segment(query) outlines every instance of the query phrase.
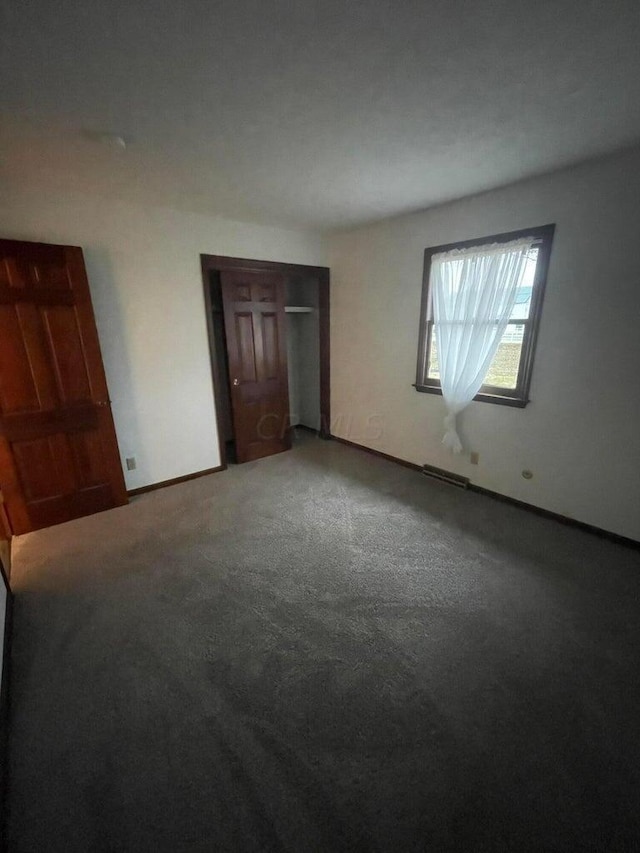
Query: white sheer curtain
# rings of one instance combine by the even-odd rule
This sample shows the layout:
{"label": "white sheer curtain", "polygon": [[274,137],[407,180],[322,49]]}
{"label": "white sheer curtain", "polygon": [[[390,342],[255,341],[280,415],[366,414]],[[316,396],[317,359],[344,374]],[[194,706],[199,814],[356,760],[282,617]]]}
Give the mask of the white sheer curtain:
{"label": "white sheer curtain", "polygon": [[456,454],[463,448],[456,429],[456,417],[471,401],[480,389],[504,332],[514,304],[517,289],[522,280],[528,252],[532,244],[530,237],[501,244],[492,244],[433,255],[431,263],[430,286],[432,295],[434,326],[442,391],[447,410],[443,444]]}

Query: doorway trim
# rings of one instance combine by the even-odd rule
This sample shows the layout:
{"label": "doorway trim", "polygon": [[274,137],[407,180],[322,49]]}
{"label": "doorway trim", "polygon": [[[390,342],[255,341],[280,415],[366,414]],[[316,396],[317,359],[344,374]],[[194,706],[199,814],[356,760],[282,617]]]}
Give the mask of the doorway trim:
{"label": "doorway trim", "polygon": [[203,254],[200,254],[206,318],[209,346],[221,469],[227,469],[226,445],[223,440],[220,420],[221,398],[220,365],[218,361],[215,344],[210,285],[210,273],[234,270],[244,270],[256,272],[280,272],[284,274],[297,273],[313,273],[318,278],[319,310],[320,392],[320,438],[330,439],[330,270],[326,267]]}

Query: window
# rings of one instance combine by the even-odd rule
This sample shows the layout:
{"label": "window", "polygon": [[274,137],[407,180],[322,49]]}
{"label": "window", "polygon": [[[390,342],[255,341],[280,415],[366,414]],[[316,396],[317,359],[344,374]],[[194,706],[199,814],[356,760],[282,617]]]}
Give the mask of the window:
{"label": "window", "polygon": [[522,238],[532,237],[532,245],[527,256],[523,277],[517,290],[509,321],[475,400],[523,407],[527,404],[533,364],[533,358],[555,224],[514,232],[495,235],[473,240],[425,249],[422,301],[416,384],[416,391],[441,394],[436,334],[434,328],[432,301],[429,285],[432,256],[457,249],[467,249],[508,242]]}

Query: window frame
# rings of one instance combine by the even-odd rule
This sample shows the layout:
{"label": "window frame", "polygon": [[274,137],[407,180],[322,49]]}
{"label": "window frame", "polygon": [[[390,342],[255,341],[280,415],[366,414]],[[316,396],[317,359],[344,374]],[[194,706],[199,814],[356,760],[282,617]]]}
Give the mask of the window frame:
{"label": "window frame", "polygon": [[529,393],[543,301],[555,228],[555,223],[542,226],[486,236],[470,240],[426,248],[424,258],[416,380],[413,387],[419,392],[442,395],[440,380],[427,377],[434,323],[429,282],[433,255],[457,249],[465,249],[496,243],[504,243],[530,236],[534,245],[539,249],[532,291],[529,318],[509,321],[509,325],[525,325],[516,389],[509,389],[483,384],[473,400],[523,408],[530,402]]}

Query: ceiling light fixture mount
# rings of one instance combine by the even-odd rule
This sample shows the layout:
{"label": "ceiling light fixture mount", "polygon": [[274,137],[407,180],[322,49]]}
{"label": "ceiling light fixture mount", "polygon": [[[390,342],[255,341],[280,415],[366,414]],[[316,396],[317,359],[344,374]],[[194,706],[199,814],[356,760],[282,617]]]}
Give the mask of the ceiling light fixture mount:
{"label": "ceiling light fixture mount", "polygon": [[84,130],[83,135],[92,141],[100,143],[105,146],[121,151],[125,150],[132,141],[130,137],[115,132]]}

